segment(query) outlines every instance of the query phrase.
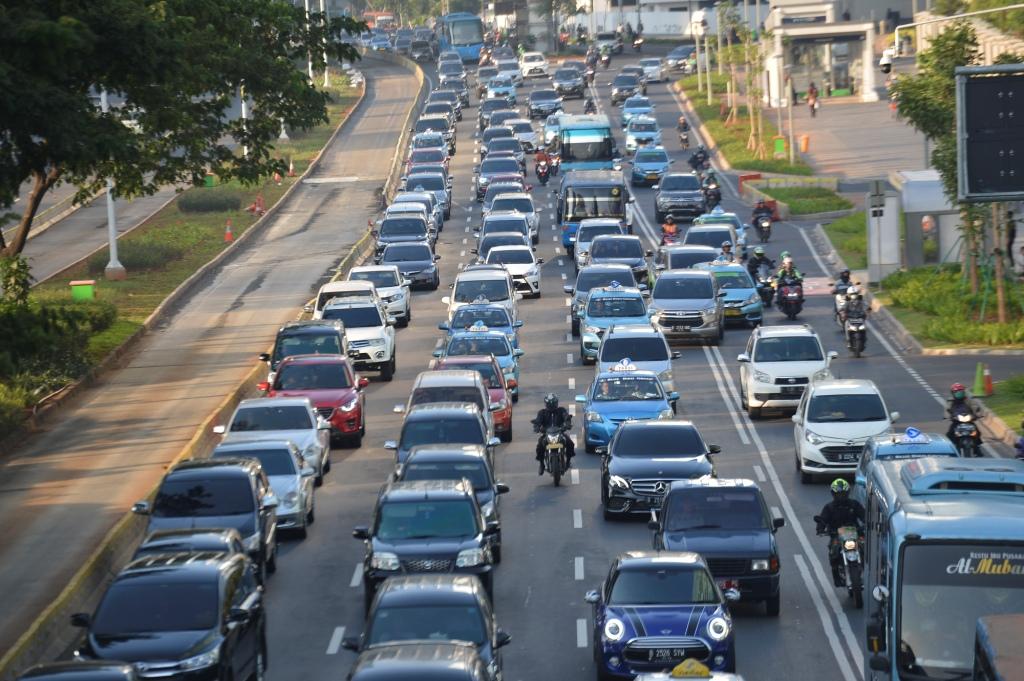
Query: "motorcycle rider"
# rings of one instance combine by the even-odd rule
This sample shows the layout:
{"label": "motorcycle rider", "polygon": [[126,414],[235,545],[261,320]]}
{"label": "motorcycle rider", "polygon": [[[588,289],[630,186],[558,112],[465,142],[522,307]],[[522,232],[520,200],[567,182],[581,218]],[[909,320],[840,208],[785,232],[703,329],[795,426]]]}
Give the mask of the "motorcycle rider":
{"label": "motorcycle rider", "polygon": [[837,587],[844,586],[843,576],[841,570],[840,547],[835,535],[840,527],[853,526],[858,527],[858,534],[862,536],[864,529],[865,512],[862,505],[857,501],[849,498],[850,484],[844,479],[838,478],[831,483],[830,489],[832,496],[832,501],[826,504],[819,515],[815,519],[817,523],[817,530],[819,534],[827,532],[830,537],[828,549],[828,559],[832,570],[834,582]]}
{"label": "motorcycle rider", "polygon": [[678,235],[678,228],[672,216],[668,215],[661,227],[662,233],[662,243],[666,243],[666,238],[670,238],[675,239]]}
{"label": "motorcycle rider", "polygon": [[697,149],[689,156],[688,163],[694,171],[701,171],[708,159],[708,154],[704,145],[699,145]]}
{"label": "motorcycle rider", "polygon": [[782,266],[776,274],[776,278],[779,282],[780,286],[784,284],[787,279],[799,284],[803,279],[803,275],[795,266],[793,259],[787,252],[783,252],[783,257]]}
{"label": "motorcycle rider", "polygon": [[839,277],[836,282],[833,291],[833,295],[838,295],[845,294],[848,288],[854,285],[851,279],[851,273],[849,269],[845,269],[840,272]]}
{"label": "motorcycle rider", "polygon": [[716,259],[716,262],[732,263],[736,261],[736,255],[733,253],[732,248],[733,244],[729,239],[721,243],[721,250]]}
{"label": "motorcycle rider", "polygon": [[[553,393],[549,393],[544,400],[544,408],[538,411],[537,415],[531,422],[540,433],[536,449],[536,459],[539,464],[539,475],[543,476],[545,471],[544,464],[544,454],[546,450],[546,429],[559,427],[568,431],[571,427],[571,416],[565,408],[559,406],[558,397]],[[564,438],[567,458],[567,467],[571,467],[575,453],[572,439],[567,432]]]}
{"label": "motorcycle rider", "polygon": [[867,319],[868,310],[863,299],[863,295],[859,287],[852,284],[846,288],[845,297],[846,303],[843,315],[844,320],[848,317]]}
{"label": "motorcycle rider", "polygon": [[537,149],[535,156],[535,175],[537,175],[541,162],[546,163],[550,170],[551,160],[550,156],[544,147],[542,146]]}
{"label": "motorcycle rider", "polygon": [[[955,435],[954,431],[957,423],[956,416],[960,414],[971,414],[977,417],[977,413],[968,401],[966,391],[966,386],[958,382],[951,385],[950,389],[951,397],[947,405],[947,412],[950,423],[947,433],[947,437],[954,442]],[[980,429],[975,428],[975,437],[977,446],[980,448],[982,442],[980,434]]]}
{"label": "motorcycle rider", "polygon": [[682,133],[689,132],[690,128],[689,123],[684,115],[678,118],[677,125],[677,130]]}
{"label": "motorcycle rider", "polygon": [[760,267],[765,264],[771,269],[775,268],[775,261],[768,258],[765,254],[765,250],[763,246],[756,246],[753,251],[753,256],[747,260],[747,269],[752,278],[757,282]]}
{"label": "motorcycle rider", "polygon": [[593,98],[588,96],[585,101],[584,108],[584,114],[597,114],[597,108]]}
{"label": "motorcycle rider", "polygon": [[771,219],[773,215],[772,208],[768,207],[763,199],[759,199],[755,206],[752,214],[751,223],[756,226],[760,216],[765,216]]}

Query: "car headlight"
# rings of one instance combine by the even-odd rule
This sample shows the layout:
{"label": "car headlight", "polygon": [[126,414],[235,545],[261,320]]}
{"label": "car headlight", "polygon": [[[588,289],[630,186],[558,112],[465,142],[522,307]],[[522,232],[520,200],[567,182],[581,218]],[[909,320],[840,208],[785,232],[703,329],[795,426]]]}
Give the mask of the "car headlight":
{"label": "car headlight", "polygon": [[298,492],[293,490],[289,492],[284,496],[282,505],[286,508],[293,507],[297,504],[299,500],[299,496]]}
{"label": "car headlight", "polygon": [[609,486],[613,488],[624,489],[629,489],[629,481],[625,478],[621,476],[617,475],[611,475],[609,478]]}
{"label": "car headlight", "polygon": [[623,638],[625,631],[623,623],[617,619],[613,618],[606,621],[603,630],[603,635],[608,641],[617,642]]}
{"label": "car headlight", "polygon": [[829,380],[832,376],[830,371],[828,368],[824,368],[814,373],[813,380]]}
{"label": "car headlight", "polygon": [[756,572],[759,571],[765,571],[769,570],[769,559],[754,559],[751,564],[751,570]]}
{"label": "car headlight", "polygon": [[844,550],[851,551],[857,549],[857,542],[854,540],[846,540],[844,543]]}
{"label": "car headlight", "polygon": [[350,412],[354,410],[358,406],[359,402],[357,398],[353,399],[347,403],[340,406],[341,411],[346,412]]}
{"label": "car headlight", "polygon": [[707,628],[708,634],[714,641],[722,641],[730,634],[730,626],[728,621],[722,617],[713,617],[708,623]]}
{"label": "car headlight", "polygon": [[386,340],[383,338],[375,338],[368,341],[368,345],[373,346],[383,346],[386,344]]}
{"label": "car headlight", "polygon": [[388,571],[394,571],[399,569],[400,563],[396,554],[388,552],[375,553],[371,556],[370,565],[371,569],[376,569]]}
{"label": "car headlight", "polygon": [[183,670],[192,670],[210,667],[218,663],[220,651],[218,647],[204,653],[183,660],[178,663],[179,668]]}
{"label": "car headlight", "polygon": [[494,519],[496,515],[496,508],[494,500],[486,503],[481,506],[481,511],[485,518],[490,519]]}
{"label": "car headlight", "polygon": [[668,200],[667,197],[663,197],[659,195],[656,199],[656,203],[660,206],[664,206],[668,204]]}
{"label": "car headlight", "polygon": [[662,420],[668,419],[672,419],[674,415],[670,407],[669,409],[665,409],[660,412],[658,418]]}
{"label": "car headlight", "polygon": [[754,291],[747,299],[744,304],[746,305],[758,303],[761,299],[758,293]]}
{"label": "car headlight", "polygon": [[538,268],[534,266],[534,267],[529,268],[527,272],[527,276],[539,276],[539,272]]}
{"label": "car headlight", "polygon": [[585,417],[587,422],[597,423],[603,421],[602,417],[599,413],[591,411],[587,411]]}
{"label": "car headlight", "polygon": [[673,371],[670,369],[666,369],[659,373],[659,379],[664,383],[669,383],[673,382]]}
{"label": "car headlight", "polygon": [[755,381],[762,383],[772,383],[772,379],[771,376],[765,373],[755,369],[754,373],[754,377]]}
{"label": "car headlight", "polygon": [[474,548],[460,551],[456,559],[456,567],[472,567],[487,563],[486,550],[481,548]]}
{"label": "car headlight", "polygon": [[701,310],[701,314],[705,316],[710,316],[716,314],[716,309],[714,306],[710,306]]}
{"label": "car headlight", "polygon": [[810,444],[814,445],[818,445],[824,442],[823,438],[818,435],[812,431],[808,430],[805,433],[805,438]]}

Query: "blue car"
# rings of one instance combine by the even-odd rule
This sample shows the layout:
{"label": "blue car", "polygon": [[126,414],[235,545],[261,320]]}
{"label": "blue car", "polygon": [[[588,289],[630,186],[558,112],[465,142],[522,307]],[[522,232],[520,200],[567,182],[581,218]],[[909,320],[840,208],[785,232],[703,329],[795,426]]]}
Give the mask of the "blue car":
{"label": "blue car", "polygon": [[663,671],[688,659],[696,659],[714,671],[734,672],[736,664],[733,625],[727,602],[738,599],[738,593],[730,589],[723,593],[716,584],[703,558],[695,552],[633,551],[620,554],[614,559],[606,579],[598,590],[588,592],[584,599],[593,605],[593,654],[599,680],[631,679],[639,673]]}
{"label": "blue car", "polygon": [[487,84],[486,99],[504,99],[511,105],[516,105],[516,87],[514,83],[510,78],[503,76],[495,76]]}
{"label": "blue car", "polygon": [[626,359],[605,372],[599,373],[586,395],[576,395],[575,401],[583,406],[583,437],[588,452],[608,446],[619,425],[624,422],[657,419],[671,419],[674,413],[673,405],[679,398],[678,392],[667,392],[655,372],[639,370]]}
{"label": "blue car", "polygon": [[511,387],[510,392],[514,400],[518,400],[520,370],[518,360],[524,353],[523,349],[514,348],[508,338],[505,332],[491,329],[478,320],[469,329],[451,332],[448,342],[443,348],[434,351],[433,356],[438,358],[465,355],[493,355],[498,362],[506,381]]}
{"label": "blue car", "polygon": [[674,162],[663,147],[655,147],[651,148],[642,148],[637,150],[632,160],[628,162],[631,167],[630,176],[630,181],[633,186],[658,184]]}
{"label": "blue car", "polygon": [[744,266],[733,264],[700,263],[694,269],[704,269],[712,272],[720,290],[726,293],[723,301],[724,309],[724,320],[727,324],[731,322],[743,323],[752,328],[761,323],[763,314],[763,303],[756,285]]}
{"label": "blue car", "polygon": [[591,289],[589,293],[580,318],[580,354],[583,364],[592,364],[596,361],[602,337],[610,326],[625,324],[650,324],[647,306],[640,289],[631,287],[625,287],[614,281],[608,286]]}
{"label": "blue car", "polygon": [[523,320],[513,322],[507,309],[501,305],[483,302],[464,305],[455,311],[451,322],[442,322],[437,325],[439,329],[447,332],[445,339],[445,345],[457,330],[468,330],[476,324],[481,323],[493,331],[502,331],[511,343],[513,348],[519,348],[518,335],[518,329],[523,326]]}
{"label": "blue car", "polygon": [[654,117],[654,105],[646,96],[636,95],[624,100],[622,107],[622,126],[624,130],[633,116],[641,116]]}
{"label": "blue car", "polygon": [[889,433],[870,437],[866,442],[858,463],[850,496],[866,506],[866,481],[870,465],[876,460],[891,460],[927,457],[960,457],[960,452],[956,447],[945,435],[937,433],[926,433],[910,426],[902,433]]}

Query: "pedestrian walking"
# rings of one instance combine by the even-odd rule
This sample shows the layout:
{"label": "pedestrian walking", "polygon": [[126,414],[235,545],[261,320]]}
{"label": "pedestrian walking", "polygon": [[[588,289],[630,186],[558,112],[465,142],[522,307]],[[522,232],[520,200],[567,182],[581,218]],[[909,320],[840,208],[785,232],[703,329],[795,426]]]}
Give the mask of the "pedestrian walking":
{"label": "pedestrian walking", "polygon": [[811,117],[815,117],[817,111],[820,106],[818,98],[818,89],[813,81],[808,85],[807,96],[807,101]]}

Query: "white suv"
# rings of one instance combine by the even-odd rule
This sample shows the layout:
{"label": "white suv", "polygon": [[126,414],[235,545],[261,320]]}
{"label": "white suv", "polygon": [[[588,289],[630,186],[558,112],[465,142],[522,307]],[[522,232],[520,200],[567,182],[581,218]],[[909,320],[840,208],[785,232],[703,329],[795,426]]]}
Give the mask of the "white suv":
{"label": "white suv", "polygon": [[410,282],[400,272],[397,266],[391,265],[354,266],[349,272],[348,281],[364,281],[372,283],[386,307],[387,312],[398,320],[398,324],[403,327],[407,326],[411,320],[411,297],[409,288]]}
{"label": "white suv", "polygon": [[503,266],[511,275],[518,291],[523,294],[538,298],[541,296],[541,270],[539,266],[545,261],[535,256],[533,247],[527,246],[511,246],[497,246],[490,249],[487,256],[487,264],[498,264]]}
{"label": "white suv", "polygon": [[455,281],[451,286],[453,290],[452,295],[443,297],[441,302],[448,307],[448,321],[450,322],[456,310],[465,305],[472,303],[491,303],[505,307],[514,323],[518,318],[517,301],[522,299],[522,295],[516,292],[512,276],[503,265],[490,265],[484,264],[466,267],[457,275]]}
{"label": "white suv", "polygon": [[740,392],[741,405],[753,419],[760,417],[762,408],[789,409],[797,407],[807,386],[813,381],[831,378],[830,363],[838,354],[833,351],[824,353],[819,337],[809,325],[765,326],[754,329],[748,341],[745,352],[736,357],[740,364]]}
{"label": "white suv", "polygon": [[898,412],[889,412],[877,386],[870,380],[833,380],[816,381],[805,392],[796,412],[793,416],[796,466],[803,483],[811,482],[815,474],[854,474],[866,441],[871,437],[891,432],[892,424],[900,417]]}
{"label": "white suv", "polygon": [[383,381],[391,381],[396,368],[395,325],[396,319],[387,313],[382,305],[366,300],[342,300],[331,301],[323,308],[322,319],[336,319],[342,321],[348,341],[349,355],[356,369],[379,370]]}

